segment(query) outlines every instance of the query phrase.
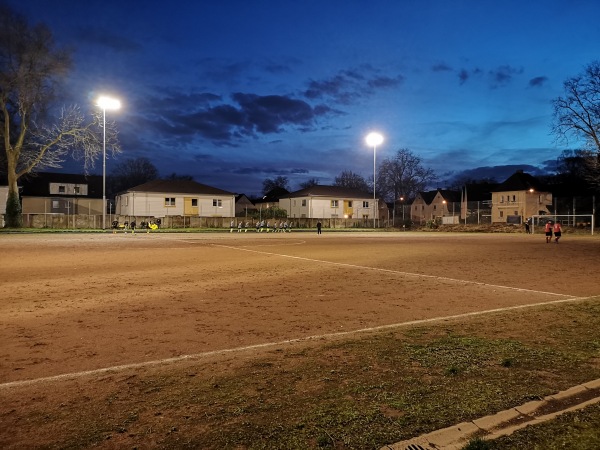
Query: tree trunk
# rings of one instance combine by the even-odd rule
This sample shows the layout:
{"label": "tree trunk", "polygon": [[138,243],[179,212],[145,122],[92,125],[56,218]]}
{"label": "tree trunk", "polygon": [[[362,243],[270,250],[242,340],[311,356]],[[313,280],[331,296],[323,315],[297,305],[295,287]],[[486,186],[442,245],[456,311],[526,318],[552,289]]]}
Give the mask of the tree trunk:
{"label": "tree trunk", "polygon": [[8,162],[7,167],[8,189],[7,203],[6,207],[5,224],[5,228],[19,228],[23,226],[22,211],[19,195],[16,170],[16,162],[9,151],[7,155]]}

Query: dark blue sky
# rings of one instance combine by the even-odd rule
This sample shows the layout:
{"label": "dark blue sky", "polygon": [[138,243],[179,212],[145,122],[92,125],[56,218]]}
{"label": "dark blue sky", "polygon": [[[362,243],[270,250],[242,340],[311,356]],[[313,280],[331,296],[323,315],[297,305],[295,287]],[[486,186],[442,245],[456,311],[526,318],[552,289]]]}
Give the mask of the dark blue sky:
{"label": "dark blue sky", "polygon": [[252,194],[260,192],[263,179],[283,175],[289,178],[292,189],[312,177],[327,185],[344,169],[372,178],[373,151],[363,141],[370,130],[378,130],[386,139],[377,152],[377,161],[393,156],[398,149],[409,148],[443,180],[466,172],[474,177],[495,175],[500,182],[518,167],[534,173],[561,154],[550,133],[553,99],[562,94],[562,81],[583,71],[585,65],[600,58],[600,2],[593,0],[418,0],[361,1],[343,0],[227,0],[217,1],[7,0],[8,4],[34,22],[44,22],[52,29],[59,44],[73,48],[75,65],[65,90],[64,104],[76,103],[91,108],[100,93],[119,97],[124,107],[118,112],[109,114],[117,121],[124,153],[106,164],[108,172],[115,161],[144,156],[150,158],[163,176],[173,173],[193,175],[197,181],[231,191]]}

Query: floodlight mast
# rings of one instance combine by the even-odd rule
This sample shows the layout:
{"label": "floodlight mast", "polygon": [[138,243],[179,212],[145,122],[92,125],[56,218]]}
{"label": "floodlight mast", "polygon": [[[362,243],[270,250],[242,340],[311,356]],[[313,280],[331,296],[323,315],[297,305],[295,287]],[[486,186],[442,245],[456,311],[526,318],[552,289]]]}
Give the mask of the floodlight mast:
{"label": "floodlight mast", "polygon": [[106,230],[106,110],[119,110],[121,106],[120,100],[105,96],[100,96],[97,101],[97,106],[101,108],[103,112],[103,177],[102,218],[102,229]]}
{"label": "floodlight mast", "polygon": [[366,141],[367,145],[373,147],[373,207],[374,211],[373,220],[373,228],[376,229],[376,211],[377,213],[376,204],[376,150],[377,146],[383,142],[383,137],[380,133],[374,132],[370,132],[366,137]]}

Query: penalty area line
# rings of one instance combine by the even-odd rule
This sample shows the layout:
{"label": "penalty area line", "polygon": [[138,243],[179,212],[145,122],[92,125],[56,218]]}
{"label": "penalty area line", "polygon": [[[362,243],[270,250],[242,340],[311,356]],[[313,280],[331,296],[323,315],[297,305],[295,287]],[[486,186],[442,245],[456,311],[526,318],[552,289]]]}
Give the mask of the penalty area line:
{"label": "penalty area line", "polygon": [[361,269],[408,276],[412,277],[433,279],[443,281],[495,288],[529,293],[548,295],[562,297],[572,297],[571,295],[516,287],[506,286],[474,281],[457,279],[449,277],[414,273],[374,267],[357,265],[348,263],[335,262],[310,258],[297,256],[288,255],[257,250],[240,247],[229,246],[220,244],[212,244],[213,246],[236,250],[281,257],[319,263],[327,264],[356,269]]}
{"label": "penalty area line", "polygon": [[241,353],[246,351],[276,347],[291,344],[309,342],[317,340],[331,339],[406,327],[423,325],[452,320],[462,319],[509,311],[583,301],[598,298],[598,295],[588,297],[575,297],[523,305],[519,305],[493,309],[425,319],[421,319],[398,323],[347,331],[329,333],[279,341],[205,352],[149,361],[119,365],[91,370],[69,373],[46,377],[2,383],[0,383],[0,390],[35,385],[43,383],[78,379],[82,377],[117,373],[127,370],[167,365],[188,360],[192,361],[214,356],[218,356],[237,353]]}

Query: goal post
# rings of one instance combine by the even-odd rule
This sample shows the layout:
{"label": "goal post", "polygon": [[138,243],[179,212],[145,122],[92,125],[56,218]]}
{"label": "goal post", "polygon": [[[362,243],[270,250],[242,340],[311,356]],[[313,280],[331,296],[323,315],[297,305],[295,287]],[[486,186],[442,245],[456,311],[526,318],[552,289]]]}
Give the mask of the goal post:
{"label": "goal post", "polygon": [[548,215],[537,215],[531,216],[532,221],[531,232],[534,233],[536,228],[542,232],[547,221],[549,220],[553,222],[559,221],[564,231],[569,229],[574,230],[589,231],[593,235],[595,226],[593,214],[559,215],[546,214]]}

